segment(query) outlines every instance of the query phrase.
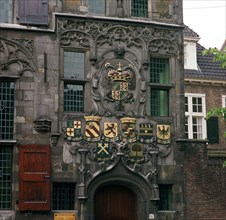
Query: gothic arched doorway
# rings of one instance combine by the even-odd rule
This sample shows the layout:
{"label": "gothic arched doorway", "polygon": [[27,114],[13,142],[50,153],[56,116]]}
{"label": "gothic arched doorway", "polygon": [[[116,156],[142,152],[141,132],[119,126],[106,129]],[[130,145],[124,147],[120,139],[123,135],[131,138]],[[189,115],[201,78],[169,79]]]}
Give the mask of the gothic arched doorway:
{"label": "gothic arched doorway", "polygon": [[104,185],[104,186],[98,189],[95,194],[95,220],[137,220],[136,206],[136,197],[133,191],[130,189],[124,186],[118,185]]}

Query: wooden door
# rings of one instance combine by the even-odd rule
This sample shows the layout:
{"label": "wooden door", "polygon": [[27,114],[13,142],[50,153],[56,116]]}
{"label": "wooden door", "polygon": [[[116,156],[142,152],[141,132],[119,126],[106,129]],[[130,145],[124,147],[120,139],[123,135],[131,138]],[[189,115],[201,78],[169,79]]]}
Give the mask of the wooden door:
{"label": "wooden door", "polygon": [[136,198],[134,193],[129,189],[123,186],[117,185],[108,185],[101,188],[96,192],[95,197],[95,220],[135,220],[137,219],[136,215]]}
{"label": "wooden door", "polygon": [[19,192],[19,210],[50,210],[50,145],[21,145],[20,148],[20,156],[19,169],[20,173]]}

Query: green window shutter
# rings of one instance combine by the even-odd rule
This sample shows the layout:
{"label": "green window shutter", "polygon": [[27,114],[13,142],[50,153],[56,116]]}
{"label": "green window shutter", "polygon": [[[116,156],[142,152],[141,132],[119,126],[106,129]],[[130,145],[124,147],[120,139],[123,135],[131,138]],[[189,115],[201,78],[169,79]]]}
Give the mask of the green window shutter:
{"label": "green window shutter", "polygon": [[219,143],[219,134],[218,121],[218,117],[210,117],[207,121],[207,138],[210,144],[213,143]]}

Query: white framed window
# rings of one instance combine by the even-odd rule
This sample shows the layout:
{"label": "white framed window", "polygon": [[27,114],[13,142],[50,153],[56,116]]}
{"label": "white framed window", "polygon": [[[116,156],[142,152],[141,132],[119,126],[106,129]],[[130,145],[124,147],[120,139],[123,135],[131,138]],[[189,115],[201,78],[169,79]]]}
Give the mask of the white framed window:
{"label": "white framed window", "polygon": [[206,117],[206,111],[205,94],[200,94],[186,93],[185,96],[185,129],[186,135],[188,139],[206,139],[207,137],[207,133],[205,115]]}
{"label": "white framed window", "polygon": [[224,107],[225,109],[226,105],[226,95],[222,95],[222,107]]}
{"label": "white framed window", "polygon": [[184,44],[184,67],[186,68],[188,64],[188,44]]}

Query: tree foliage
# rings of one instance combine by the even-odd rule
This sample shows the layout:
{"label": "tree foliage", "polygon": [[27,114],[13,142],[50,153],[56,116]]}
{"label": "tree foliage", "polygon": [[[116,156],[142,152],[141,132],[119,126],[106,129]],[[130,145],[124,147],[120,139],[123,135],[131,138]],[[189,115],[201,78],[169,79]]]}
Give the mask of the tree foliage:
{"label": "tree foliage", "polygon": [[219,50],[216,48],[208,48],[210,49],[206,49],[201,53],[204,55],[212,55],[213,57],[213,61],[216,62],[220,62],[222,68],[226,68],[226,53],[225,49],[224,51]]}

